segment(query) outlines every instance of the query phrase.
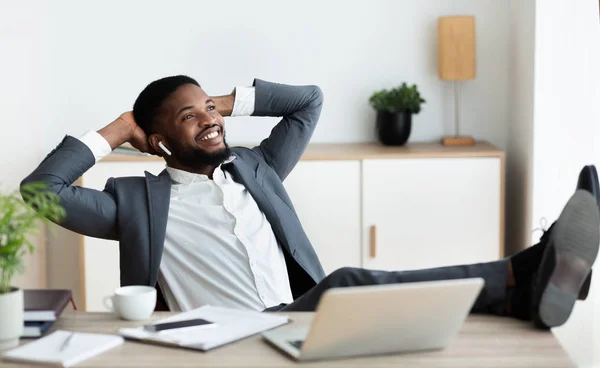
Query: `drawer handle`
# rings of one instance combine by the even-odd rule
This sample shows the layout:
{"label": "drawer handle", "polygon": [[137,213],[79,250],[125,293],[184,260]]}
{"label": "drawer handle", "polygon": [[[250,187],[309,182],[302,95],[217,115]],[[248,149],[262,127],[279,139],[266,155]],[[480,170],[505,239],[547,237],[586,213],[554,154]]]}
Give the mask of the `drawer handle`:
{"label": "drawer handle", "polygon": [[376,239],[376,225],[372,225],[370,228],[370,256],[371,258],[375,258],[376,256],[376,250],[377,246]]}

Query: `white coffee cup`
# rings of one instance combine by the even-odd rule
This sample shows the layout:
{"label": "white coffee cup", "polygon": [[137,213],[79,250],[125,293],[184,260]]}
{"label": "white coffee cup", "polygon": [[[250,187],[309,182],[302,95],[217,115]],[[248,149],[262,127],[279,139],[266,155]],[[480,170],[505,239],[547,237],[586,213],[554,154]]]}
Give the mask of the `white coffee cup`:
{"label": "white coffee cup", "polygon": [[152,314],[155,308],[157,295],[155,288],[148,286],[126,286],[115,289],[114,295],[104,297],[103,302],[104,306],[110,311],[114,312],[124,319],[135,321],[148,319]]}

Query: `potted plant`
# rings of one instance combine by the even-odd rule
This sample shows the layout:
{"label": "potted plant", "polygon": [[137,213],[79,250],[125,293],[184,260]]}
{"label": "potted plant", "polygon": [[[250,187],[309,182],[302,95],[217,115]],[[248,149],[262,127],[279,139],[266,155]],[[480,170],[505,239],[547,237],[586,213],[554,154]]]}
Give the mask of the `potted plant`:
{"label": "potted plant", "polygon": [[404,145],[408,139],[411,131],[412,119],[412,115],[420,112],[421,106],[425,101],[421,96],[416,85],[409,86],[403,82],[401,86],[388,90],[382,90],[374,92],[369,100],[371,106],[377,111],[376,126],[377,134],[380,141],[386,145]]}
{"label": "potted plant", "polygon": [[28,238],[39,230],[40,221],[60,221],[66,213],[59,203],[59,196],[44,190],[46,185],[38,183],[30,183],[21,186],[21,195],[18,191],[8,194],[0,193],[0,350],[16,346],[23,332],[24,322],[23,291],[10,285],[14,274],[24,272],[24,256],[34,251],[34,246]]}

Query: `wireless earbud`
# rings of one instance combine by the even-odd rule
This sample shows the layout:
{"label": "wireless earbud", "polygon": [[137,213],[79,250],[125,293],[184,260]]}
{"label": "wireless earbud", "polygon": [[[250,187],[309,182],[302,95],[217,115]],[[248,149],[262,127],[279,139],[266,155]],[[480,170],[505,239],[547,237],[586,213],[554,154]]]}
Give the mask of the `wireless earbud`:
{"label": "wireless earbud", "polygon": [[158,146],[159,144],[159,146],[166,154],[170,156],[171,155],[173,154],[165,147],[165,145],[161,142],[163,141],[159,141]]}

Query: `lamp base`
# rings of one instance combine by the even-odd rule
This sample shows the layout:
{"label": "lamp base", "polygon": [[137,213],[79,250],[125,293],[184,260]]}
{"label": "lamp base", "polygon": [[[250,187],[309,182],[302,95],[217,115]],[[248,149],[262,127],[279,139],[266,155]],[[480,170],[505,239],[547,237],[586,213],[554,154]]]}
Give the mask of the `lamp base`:
{"label": "lamp base", "polygon": [[471,146],[476,144],[474,138],[466,136],[452,136],[450,137],[443,137],[442,140],[442,145],[447,146]]}

